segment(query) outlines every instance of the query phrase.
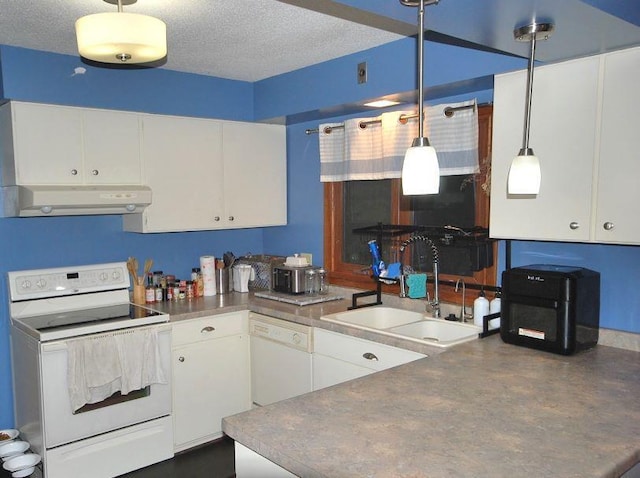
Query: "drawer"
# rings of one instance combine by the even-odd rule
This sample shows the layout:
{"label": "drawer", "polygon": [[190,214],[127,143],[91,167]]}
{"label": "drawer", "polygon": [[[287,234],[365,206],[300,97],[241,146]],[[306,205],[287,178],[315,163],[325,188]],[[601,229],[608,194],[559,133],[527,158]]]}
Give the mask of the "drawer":
{"label": "drawer", "polygon": [[233,335],[244,334],[248,333],[248,311],[235,312],[210,316],[178,322],[172,324],[172,333],[173,347],[177,347],[183,345]]}
{"label": "drawer", "polygon": [[426,355],[415,352],[370,341],[334,332],[316,328],[314,332],[314,353],[325,355],[350,363],[378,371],[393,367],[426,357]]}

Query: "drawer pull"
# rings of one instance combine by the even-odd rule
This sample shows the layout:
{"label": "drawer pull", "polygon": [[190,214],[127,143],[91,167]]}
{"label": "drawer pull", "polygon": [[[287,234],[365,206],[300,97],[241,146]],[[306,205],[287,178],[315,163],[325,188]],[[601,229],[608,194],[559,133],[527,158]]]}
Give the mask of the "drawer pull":
{"label": "drawer pull", "polygon": [[215,328],[211,326],[207,326],[202,329],[201,328],[201,333],[210,332],[216,331],[215,330]]}
{"label": "drawer pull", "polygon": [[571,222],[569,226],[571,230],[576,230],[580,227],[578,222]]}
{"label": "drawer pull", "polygon": [[181,356],[178,358],[179,362],[184,362],[185,360],[184,356]]}
{"label": "drawer pull", "polygon": [[614,229],[614,224],[611,222],[606,222],[603,224],[603,228],[608,231]]}
{"label": "drawer pull", "polygon": [[374,354],[368,352],[363,354],[363,358],[367,359],[365,360],[378,361],[378,357]]}

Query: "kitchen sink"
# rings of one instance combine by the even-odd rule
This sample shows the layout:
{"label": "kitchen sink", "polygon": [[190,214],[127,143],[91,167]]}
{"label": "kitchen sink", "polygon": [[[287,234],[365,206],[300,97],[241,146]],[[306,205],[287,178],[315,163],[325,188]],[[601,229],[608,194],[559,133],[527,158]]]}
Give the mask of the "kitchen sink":
{"label": "kitchen sink", "polygon": [[322,320],[372,331],[391,336],[431,345],[437,347],[446,348],[478,338],[481,328],[472,324],[463,324],[430,317],[422,313],[395,308],[374,306],[321,316]]}
{"label": "kitchen sink", "polygon": [[421,320],[425,318],[425,314],[417,312],[394,308],[374,306],[376,307],[368,307],[341,312],[321,317],[322,320],[343,324],[366,329],[386,329],[407,324]]}
{"label": "kitchen sink", "polygon": [[481,331],[481,328],[472,324],[465,324],[447,321],[440,319],[428,318],[421,321],[395,327],[389,328],[388,332],[392,334],[433,344],[433,345],[446,346],[454,345],[475,339]]}

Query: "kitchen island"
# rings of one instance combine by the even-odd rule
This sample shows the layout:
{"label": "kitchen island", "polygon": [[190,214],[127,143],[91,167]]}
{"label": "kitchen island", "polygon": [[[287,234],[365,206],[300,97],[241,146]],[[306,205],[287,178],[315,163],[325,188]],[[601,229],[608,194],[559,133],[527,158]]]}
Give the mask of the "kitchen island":
{"label": "kitchen island", "polygon": [[640,353],[601,346],[574,356],[566,357],[504,344],[498,336],[459,345],[454,350],[355,380],[224,419],[223,428],[226,434],[298,476],[335,478],[348,477],[617,477],[640,461]]}
{"label": "kitchen island", "polygon": [[[350,304],[345,300],[301,307],[256,298],[249,294],[236,293],[163,306],[173,322],[201,316],[246,309],[291,321],[411,349],[430,356],[424,359],[223,419],[225,434],[295,474],[305,478],[380,477],[618,477],[640,461],[640,353],[601,345],[569,357],[504,344],[498,335],[460,345],[448,351],[320,320],[320,316],[344,310]],[[424,307],[418,300],[409,304]]]}

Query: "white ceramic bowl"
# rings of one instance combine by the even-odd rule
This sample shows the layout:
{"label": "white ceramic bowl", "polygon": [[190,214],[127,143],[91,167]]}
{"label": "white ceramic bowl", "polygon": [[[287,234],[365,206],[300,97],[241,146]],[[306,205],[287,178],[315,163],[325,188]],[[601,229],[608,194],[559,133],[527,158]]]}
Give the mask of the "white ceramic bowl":
{"label": "white ceramic bowl", "polygon": [[41,459],[40,455],[33,453],[29,453],[13,457],[6,461],[3,466],[4,469],[11,472],[14,478],[24,477],[33,473],[35,465],[39,463]]}
{"label": "white ceramic bowl", "polygon": [[18,437],[19,433],[19,431],[15,429],[2,429],[4,430],[0,430],[0,438],[4,437],[4,439],[0,439],[0,445],[7,443],[13,440]]}
{"label": "white ceramic bowl", "polygon": [[19,441],[15,440],[5,444],[0,445],[0,457],[3,461],[7,461],[9,459],[14,456],[23,454],[29,447],[29,443],[24,441]]}
{"label": "white ceramic bowl", "polygon": [[30,467],[28,468],[22,469],[12,473],[12,477],[15,478],[23,478],[29,476],[35,471],[35,467]]}

